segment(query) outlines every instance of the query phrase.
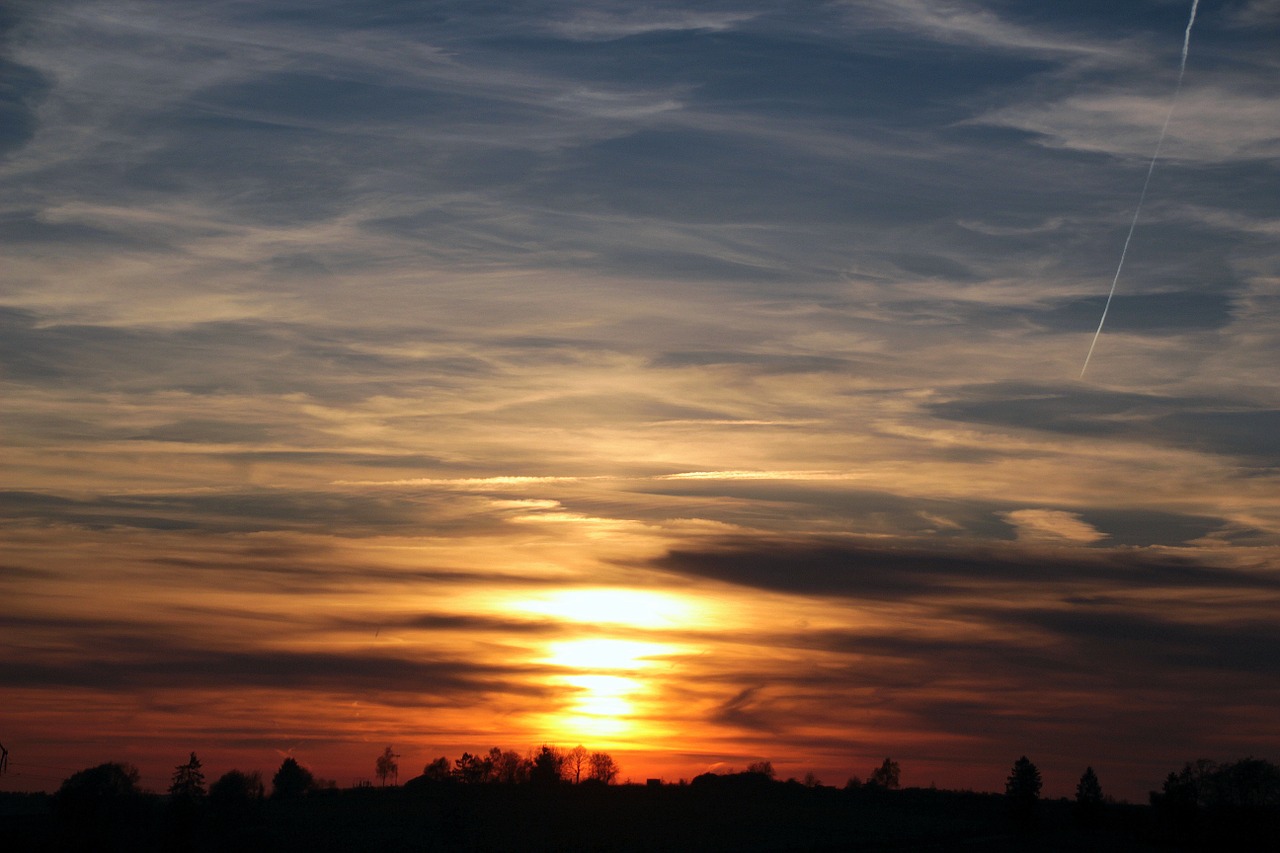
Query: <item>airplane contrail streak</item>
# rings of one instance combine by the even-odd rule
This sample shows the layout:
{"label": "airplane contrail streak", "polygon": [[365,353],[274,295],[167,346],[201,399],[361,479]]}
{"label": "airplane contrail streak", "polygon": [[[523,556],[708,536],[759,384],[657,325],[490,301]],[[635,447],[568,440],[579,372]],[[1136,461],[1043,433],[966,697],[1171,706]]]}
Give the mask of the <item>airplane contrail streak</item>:
{"label": "airplane contrail streak", "polygon": [[1185,72],[1191,34],[1195,19],[1199,0],[1193,0],[1189,19],[1184,36],[1184,43],[1182,48],[1180,69],[1174,95],[1164,122],[1155,151],[1150,161],[1137,206],[1134,213],[1098,327],[1094,335],[1079,377],[1083,378],[1105,322],[1124,263],[1127,252],[1136,227],[1155,166],[1160,155],[1165,137],[1179,97]]}

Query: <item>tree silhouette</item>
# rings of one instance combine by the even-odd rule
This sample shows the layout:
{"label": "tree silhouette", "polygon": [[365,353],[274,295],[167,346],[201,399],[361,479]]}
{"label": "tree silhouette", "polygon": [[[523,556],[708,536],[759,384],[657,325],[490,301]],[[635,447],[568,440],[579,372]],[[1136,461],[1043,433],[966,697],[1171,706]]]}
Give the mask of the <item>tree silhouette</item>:
{"label": "tree silhouette", "polygon": [[387,746],[384,751],[376,760],[376,773],[382,785],[386,786],[388,777],[392,779],[394,784],[398,779],[398,763],[396,760],[400,755],[393,753],[391,746]]}
{"label": "tree silhouette", "polygon": [[272,779],[273,797],[280,799],[289,799],[299,797],[308,792],[315,786],[315,780],[310,771],[303,767],[292,757],[286,757]]}
{"label": "tree silhouette", "polygon": [[201,770],[201,764],[195,752],[191,752],[187,763],[175,767],[168,793],[175,798],[191,800],[204,797],[206,793],[204,785],[204,776]]}
{"label": "tree silhouette", "polygon": [[261,773],[254,771],[247,773],[237,770],[231,770],[224,774],[210,786],[209,797],[212,802],[250,801],[263,799],[265,791]]}
{"label": "tree silhouette", "polygon": [[775,778],[775,771],[770,761],[765,760],[750,763],[745,772],[764,776],[770,779]]}
{"label": "tree silhouette", "polygon": [[563,756],[555,747],[543,744],[532,758],[529,776],[529,781],[534,784],[545,786],[553,785],[561,781],[564,761]]}
{"label": "tree silhouette", "polygon": [[1100,815],[1103,804],[1103,793],[1097,776],[1092,767],[1087,766],[1076,787],[1075,802],[1077,814],[1087,822],[1092,822]]}
{"label": "tree silhouette", "polygon": [[582,780],[583,772],[588,767],[589,753],[580,743],[564,754],[564,764],[566,776],[575,784],[579,784]]}
{"label": "tree silhouette", "polygon": [[1163,785],[1164,802],[1171,806],[1236,809],[1245,808],[1266,808],[1280,806],[1280,767],[1261,759],[1247,758],[1228,764],[1222,764],[1206,759],[1186,763],[1179,774],[1170,773]]}
{"label": "tree silhouette", "polygon": [[492,763],[490,759],[464,752],[462,756],[456,760],[453,774],[456,779],[467,784],[483,784],[490,781],[493,769]]}
{"label": "tree silhouette", "polygon": [[427,779],[436,782],[441,782],[448,781],[452,778],[451,769],[451,765],[447,757],[442,756],[427,764],[424,768],[422,775]]}
{"label": "tree silhouette", "polygon": [[92,824],[122,820],[136,803],[140,794],[138,770],[133,765],[111,762],[80,771],[65,779],[54,797],[55,810],[60,816],[72,822]]}
{"label": "tree silhouette", "polygon": [[209,788],[208,799],[215,816],[225,824],[243,825],[260,805],[264,797],[265,790],[261,774],[256,771],[248,773],[237,770],[231,770],[219,777]]}
{"label": "tree silhouette", "polygon": [[614,782],[620,770],[613,758],[608,753],[600,752],[594,752],[589,759],[590,771],[589,780],[609,785]]}
{"label": "tree silhouette", "polygon": [[497,747],[493,747],[490,751],[488,758],[492,768],[491,777],[493,781],[503,784],[516,784],[528,781],[530,766],[528,761],[514,751],[510,750],[504,751]]}
{"label": "tree silhouette", "polygon": [[1024,755],[1014,763],[1011,773],[1006,782],[1006,795],[1011,808],[1016,814],[1024,816],[1030,815],[1034,810],[1042,788],[1041,776],[1037,767]]}
{"label": "tree silhouette", "polygon": [[1213,789],[1218,805],[1234,809],[1274,809],[1280,805],[1280,768],[1268,761],[1250,757],[1219,767],[1213,778]]}
{"label": "tree silhouette", "polygon": [[898,763],[886,757],[880,766],[872,771],[867,784],[871,786],[886,789],[898,789],[900,785],[900,767]]}

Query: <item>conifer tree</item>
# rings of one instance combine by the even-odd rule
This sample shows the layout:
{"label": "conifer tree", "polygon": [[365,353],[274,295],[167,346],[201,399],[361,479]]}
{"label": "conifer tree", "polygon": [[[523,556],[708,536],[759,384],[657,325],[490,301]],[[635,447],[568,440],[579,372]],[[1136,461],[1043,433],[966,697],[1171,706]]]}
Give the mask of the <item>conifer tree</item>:
{"label": "conifer tree", "polygon": [[169,789],[169,794],[175,798],[194,799],[203,797],[207,794],[204,785],[204,776],[201,769],[201,763],[195,752],[191,752],[187,763],[175,767]]}

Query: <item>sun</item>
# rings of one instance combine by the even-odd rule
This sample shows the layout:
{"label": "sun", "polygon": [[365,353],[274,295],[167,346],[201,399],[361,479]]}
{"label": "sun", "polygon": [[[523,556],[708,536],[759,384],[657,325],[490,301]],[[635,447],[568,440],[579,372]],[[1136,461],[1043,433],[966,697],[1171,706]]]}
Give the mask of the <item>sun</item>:
{"label": "sun", "polygon": [[508,611],[540,616],[560,624],[568,638],[545,642],[535,662],[549,668],[544,679],[561,693],[557,709],[540,715],[541,726],[559,737],[596,739],[633,738],[643,733],[644,721],[658,696],[665,677],[679,656],[689,653],[686,644],[666,641],[669,632],[685,629],[706,619],[706,608],[696,599],[659,591],[617,587],[575,587],[509,599],[501,605]]}
{"label": "sun", "polygon": [[548,656],[544,661],[555,666],[589,672],[630,672],[654,667],[657,658],[676,651],[670,644],[608,638],[589,638],[584,639],[554,642],[548,645]]}
{"label": "sun", "polygon": [[589,638],[550,643],[542,662],[562,671],[550,677],[551,683],[564,688],[564,705],[548,716],[548,727],[573,739],[590,738],[612,738],[638,735],[642,727],[638,713],[638,707],[651,701],[657,687],[655,679],[680,649],[672,644],[608,638]]}
{"label": "sun", "polygon": [[690,599],[655,591],[624,588],[570,588],[547,593],[531,598],[520,599],[509,603],[513,610],[576,623],[621,625],[645,629],[662,629],[680,627],[699,620],[701,608]]}

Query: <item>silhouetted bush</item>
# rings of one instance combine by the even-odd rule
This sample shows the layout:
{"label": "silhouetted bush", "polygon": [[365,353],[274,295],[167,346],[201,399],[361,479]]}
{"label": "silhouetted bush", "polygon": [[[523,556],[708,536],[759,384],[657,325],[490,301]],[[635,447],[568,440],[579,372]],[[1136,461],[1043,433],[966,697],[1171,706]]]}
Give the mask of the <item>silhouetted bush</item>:
{"label": "silhouetted bush", "polygon": [[237,770],[230,770],[213,783],[208,794],[210,803],[216,815],[223,818],[236,819],[246,818],[257,810],[264,798],[265,790],[261,775],[258,771],[247,773]]}
{"label": "silhouetted bush", "polygon": [[111,815],[127,806],[140,795],[138,770],[131,765],[111,762],[75,773],[64,781],[55,795],[55,808],[61,816],[74,820],[82,820]]}
{"label": "silhouetted bush", "polygon": [[432,782],[447,782],[451,780],[451,770],[450,763],[447,757],[442,756],[426,764],[420,779],[426,780]]}
{"label": "silhouetted bush", "polygon": [[138,785],[139,777],[138,770],[131,765],[113,762],[104,764],[75,773],[64,781],[54,797],[54,810],[64,833],[56,849],[96,851],[126,851],[143,846],[142,839],[151,824],[146,818],[147,807]]}
{"label": "silhouetted bush", "polygon": [[282,763],[272,780],[272,794],[273,798],[286,799],[297,798],[311,791],[315,786],[315,780],[310,771],[300,765],[291,757],[287,757]]}
{"label": "silhouetted bush", "polygon": [[1205,844],[1226,845],[1238,848],[1280,849],[1280,767],[1261,759],[1246,758],[1227,765],[1204,759],[1186,763],[1180,772],[1168,774],[1160,792],[1151,792],[1150,799],[1165,836]]}

